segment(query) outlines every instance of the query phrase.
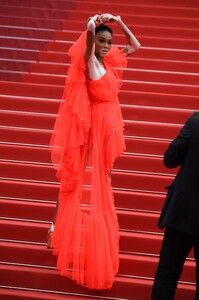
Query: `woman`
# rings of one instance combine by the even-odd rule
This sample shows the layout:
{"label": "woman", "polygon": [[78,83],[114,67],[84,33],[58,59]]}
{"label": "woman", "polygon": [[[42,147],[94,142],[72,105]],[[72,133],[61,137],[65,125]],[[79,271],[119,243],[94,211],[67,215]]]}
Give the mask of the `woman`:
{"label": "woman", "polygon": [[[62,102],[56,122],[51,140],[52,161],[57,170],[57,176],[60,182],[59,205],[55,224],[51,228],[49,234],[50,247],[53,248],[53,254],[57,255],[57,267],[62,274],[89,288],[98,290],[111,288],[119,266],[119,230],[110,180],[110,172],[115,159],[125,148],[123,133],[123,122],[118,99],[118,90],[121,86],[122,70],[126,65],[126,57],[141,46],[135,37],[122,21],[120,17],[107,14],[102,14],[89,18],[86,30],[68,51],[71,58],[71,66],[69,70]],[[112,47],[112,30],[103,23],[116,22],[120,25],[128,40],[128,45],[120,51],[117,47]]]}

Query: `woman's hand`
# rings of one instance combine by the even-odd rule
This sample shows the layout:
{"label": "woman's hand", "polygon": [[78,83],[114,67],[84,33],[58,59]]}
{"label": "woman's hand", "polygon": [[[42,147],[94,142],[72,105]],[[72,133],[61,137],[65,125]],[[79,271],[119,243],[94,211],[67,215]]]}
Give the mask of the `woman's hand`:
{"label": "woman's hand", "polygon": [[108,14],[102,14],[99,16],[99,20],[101,23],[114,22],[118,22],[120,17],[118,16],[114,16],[110,14],[106,13]]}
{"label": "woman's hand", "polygon": [[89,18],[88,17],[87,24],[92,18],[95,23],[96,24],[100,22],[101,22],[100,19],[100,15],[97,15],[96,13],[96,15]]}

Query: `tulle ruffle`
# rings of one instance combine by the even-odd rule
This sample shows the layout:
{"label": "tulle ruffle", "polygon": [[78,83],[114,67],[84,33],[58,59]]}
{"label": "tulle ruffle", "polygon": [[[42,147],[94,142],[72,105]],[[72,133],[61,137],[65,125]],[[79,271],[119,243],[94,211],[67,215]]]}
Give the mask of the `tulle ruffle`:
{"label": "tulle ruffle", "polygon": [[73,46],[70,48],[68,53],[71,58],[71,66],[68,71],[68,76],[61,103],[59,108],[50,143],[51,159],[53,164],[57,171],[57,178],[60,180],[63,169],[67,167],[70,171],[68,180],[70,181],[70,173],[76,174],[78,172],[79,156],[82,147],[87,144],[91,125],[90,102],[86,85],[85,68],[85,64],[82,50],[80,50],[85,43],[86,33],[84,32]]}

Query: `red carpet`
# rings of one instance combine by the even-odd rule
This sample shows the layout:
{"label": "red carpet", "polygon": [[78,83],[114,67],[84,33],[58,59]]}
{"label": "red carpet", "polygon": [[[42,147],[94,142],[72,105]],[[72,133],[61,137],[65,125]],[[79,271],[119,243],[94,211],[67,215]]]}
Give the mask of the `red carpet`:
{"label": "red carpet", "polygon": [[[199,47],[199,4],[197,0],[151,0],[127,0],[121,1],[115,0],[111,2],[82,0],[77,1],[51,0],[35,1],[18,0],[17,4],[11,0],[1,0],[0,11],[1,42],[0,47],[1,62],[0,75],[0,191],[0,299],[50,299],[54,300],[63,299],[110,299],[146,300],[150,299],[151,288],[160,250],[162,233],[156,226],[158,218],[165,196],[165,186],[169,185],[177,170],[168,170],[163,165],[162,156],[171,139],[175,136],[193,110],[199,110]],[[142,48],[129,58],[128,68],[124,73],[124,85],[119,97],[126,126],[125,135],[127,150],[116,162],[112,175],[112,181],[117,211],[121,230],[120,253],[121,260],[119,273],[112,290],[101,292],[90,291],[61,276],[55,268],[56,260],[46,246],[46,237],[49,223],[52,219],[59,188],[50,162],[48,144],[62,93],[69,61],[65,52],[84,29],[88,17],[99,12],[108,12],[122,16],[142,44]],[[194,297],[195,283],[195,265],[192,253],[186,262],[176,296],[176,300],[189,300]],[[125,45],[125,40],[117,25],[113,25],[116,44]]]}

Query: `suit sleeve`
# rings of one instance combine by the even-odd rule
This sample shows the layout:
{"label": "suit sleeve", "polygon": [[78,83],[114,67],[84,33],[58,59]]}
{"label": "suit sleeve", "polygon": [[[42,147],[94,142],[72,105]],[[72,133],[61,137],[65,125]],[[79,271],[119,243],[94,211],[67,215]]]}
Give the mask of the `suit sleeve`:
{"label": "suit sleeve", "polygon": [[191,137],[191,121],[192,117],[190,117],[185,124],[178,135],[170,144],[168,148],[165,152],[164,157],[164,165],[168,168],[174,168],[180,166],[183,162],[184,158],[185,158],[188,147]]}

